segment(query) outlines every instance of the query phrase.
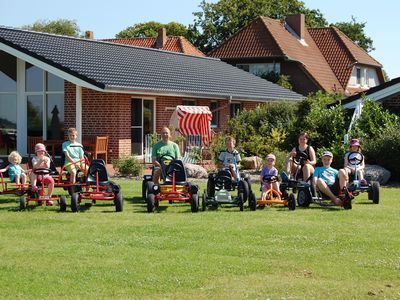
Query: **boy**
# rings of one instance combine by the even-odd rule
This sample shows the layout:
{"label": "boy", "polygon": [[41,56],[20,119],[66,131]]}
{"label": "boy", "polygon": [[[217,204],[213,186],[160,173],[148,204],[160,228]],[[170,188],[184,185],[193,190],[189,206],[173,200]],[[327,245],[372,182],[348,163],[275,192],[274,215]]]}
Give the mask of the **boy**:
{"label": "boy", "polygon": [[227,169],[230,171],[232,178],[233,176],[234,181],[238,181],[237,171],[237,167],[241,160],[240,154],[239,153],[235,148],[235,140],[233,137],[229,136],[225,139],[227,149],[226,150],[221,152],[218,159],[223,168]]}
{"label": "boy", "polygon": [[77,130],[74,128],[68,128],[68,138],[70,139],[62,144],[62,150],[65,155],[65,159],[64,166],[69,165],[65,169],[69,172],[70,176],[70,184],[74,184],[76,181],[77,170],[86,170],[87,168],[84,162],[84,155],[83,146],[77,140]]}
{"label": "boy", "polygon": [[333,154],[329,151],[325,151],[321,157],[323,166],[315,168],[313,180],[313,183],[319,191],[328,196],[335,205],[341,205],[342,201],[337,197],[346,185],[346,174],[344,169],[336,170],[330,166],[333,160]]}

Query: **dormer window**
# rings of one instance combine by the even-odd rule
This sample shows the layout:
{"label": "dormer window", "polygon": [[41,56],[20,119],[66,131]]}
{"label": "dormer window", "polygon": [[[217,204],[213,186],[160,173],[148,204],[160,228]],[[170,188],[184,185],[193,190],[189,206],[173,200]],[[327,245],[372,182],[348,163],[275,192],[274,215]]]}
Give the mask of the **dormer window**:
{"label": "dormer window", "polygon": [[356,68],[356,81],[357,85],[361,85],[362,83],[362,75],[361,68]]}

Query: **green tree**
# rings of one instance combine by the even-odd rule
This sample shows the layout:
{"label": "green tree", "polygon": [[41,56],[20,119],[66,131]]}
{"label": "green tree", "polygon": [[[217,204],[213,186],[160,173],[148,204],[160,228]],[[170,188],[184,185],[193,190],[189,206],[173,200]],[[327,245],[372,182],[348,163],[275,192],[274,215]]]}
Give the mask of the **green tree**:
{"label": "green tree", "polygon": [[171,22],[167,24],[163,24],[155,21],[148,21],[150,22],[134,24],[133,26],[128,27],[116,34],[116,38],[120,38],[143,37],[156,37],[160,28],[166,28],[167,35],[172,36],[181,36],[188,37],[188,29],[185,25],[175,22]]}
{"label": "green tree", "polygon": [[267,16],[276,19],[283,20],[287,15],[291,14],[304,13],[307,26],[312,27],[322,27],[328,24],[319,10],[313,10],[307,9],[302,1],[294,0],[221,0],[216,3],[208,3],[204,0],[200,4],[201,11],[192,13],[195,17],[194,24],[189,26],[190,32],[190,39],[198,48],[204,52],[208,52],[219,45],[234,33],[248,24],[258,16]]}
{"label": "green tree", "polygon": [[349,22],[339,22],[334,24],[330,24],[336,27],[344,33],[354,42],[363,49],[368,52],[375,50],[373,46],[373,40],[365,35],[364,29],[366,24],[366,22],[357,22],[356,18],[352,15],[352,20]]}
{"label": "green tree", "polygon": [[39,20],[34,23],[30,25],[24,25],[22,28],[24,29],[41,32],[46,32],[48,33],[64,35],[78,37],[80,34],[80,29],[76,22],[77,21],[72,20],[62,19],[52,21],[46,20]]}

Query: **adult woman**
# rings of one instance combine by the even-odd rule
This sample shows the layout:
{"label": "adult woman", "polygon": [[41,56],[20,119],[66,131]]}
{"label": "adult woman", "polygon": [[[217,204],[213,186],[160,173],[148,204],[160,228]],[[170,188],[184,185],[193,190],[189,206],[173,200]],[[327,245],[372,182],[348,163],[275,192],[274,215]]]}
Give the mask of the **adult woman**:
{"label": "adult woman", "polygon": [[[294,179],[299,172],[301,172],[303,181],[308,181],[313,173],[314,171],[314,167],[316,163],[316,156],[315,151],[312,146],[308,145],[308,137],[307,133],[303,132],[298,135],[298,146],[294,147],[287,157],[286,164],[286,170],[290,177]],[[295,161],[299,161],[301,163],[296,165]]]}

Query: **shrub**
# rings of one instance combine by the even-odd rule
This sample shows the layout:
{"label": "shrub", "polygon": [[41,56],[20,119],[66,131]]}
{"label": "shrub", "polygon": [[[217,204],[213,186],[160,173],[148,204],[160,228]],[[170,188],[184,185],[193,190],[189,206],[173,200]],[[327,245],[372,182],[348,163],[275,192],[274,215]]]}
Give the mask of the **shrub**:
{"label": "shrub", "polygon": [[127,157],[122,157],[118,159],[113,160],[112,163],[115,170],[119,173],[124,176],[141,176],[144,168],[142,163],[137,160],[134,156],[125,156]]}

